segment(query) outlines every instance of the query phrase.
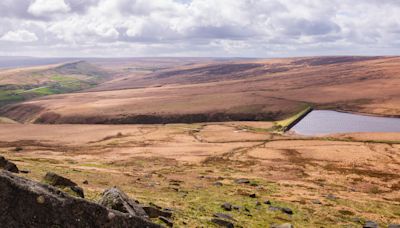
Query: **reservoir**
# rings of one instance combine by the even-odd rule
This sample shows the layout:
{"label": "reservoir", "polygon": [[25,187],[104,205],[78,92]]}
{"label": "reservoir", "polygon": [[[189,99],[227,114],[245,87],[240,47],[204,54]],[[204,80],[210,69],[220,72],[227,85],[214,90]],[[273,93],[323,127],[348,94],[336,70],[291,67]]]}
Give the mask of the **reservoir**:
{"label": "reservoir", "polygon": [[400,132],[400,118],[378,117],[355,114],[345,113],[333,111],[325,110],[315,110],[311,112],[292,128],[290,130],[298,134],[305,135],[318,135],[340,133],[363,132]]}

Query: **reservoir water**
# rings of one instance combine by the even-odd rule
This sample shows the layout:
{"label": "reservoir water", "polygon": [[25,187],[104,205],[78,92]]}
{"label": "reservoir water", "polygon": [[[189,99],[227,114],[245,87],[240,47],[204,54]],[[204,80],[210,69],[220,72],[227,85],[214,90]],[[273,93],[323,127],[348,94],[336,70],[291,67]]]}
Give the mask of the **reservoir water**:
{"label": "reservoir water", "polygon": [[317,135],[339,133],[362,132],[400,132],[400,118],[378,117],[355,114],[345,113],[333,111],[323,110],[315,110],[311,112],[292,128],[290,130],[298,134],[305,135]]}

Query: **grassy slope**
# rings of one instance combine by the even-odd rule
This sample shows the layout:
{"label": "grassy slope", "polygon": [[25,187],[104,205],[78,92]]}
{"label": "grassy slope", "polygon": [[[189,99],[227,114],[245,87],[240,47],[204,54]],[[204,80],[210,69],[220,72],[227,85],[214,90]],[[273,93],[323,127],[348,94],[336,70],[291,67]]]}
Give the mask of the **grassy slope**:
{"label": "grassy slope", "polygon": [[[20,80],[24,77],[27,79],[25,84],[15,83],[17,84],[5,84],[0,81],[1,90],[0,91],[0,106],[31,99],[37,97],[55,94],[69,93],[89,88],[98,84],[108,77],[108,74],[94,66],[85,62],[75,62],[66,64],[52,68],[46,69],[28,71],[18,74],[8,75],[9,78],[16,77]],[[41,80],[32,80],[32,78],[38,78]]]}

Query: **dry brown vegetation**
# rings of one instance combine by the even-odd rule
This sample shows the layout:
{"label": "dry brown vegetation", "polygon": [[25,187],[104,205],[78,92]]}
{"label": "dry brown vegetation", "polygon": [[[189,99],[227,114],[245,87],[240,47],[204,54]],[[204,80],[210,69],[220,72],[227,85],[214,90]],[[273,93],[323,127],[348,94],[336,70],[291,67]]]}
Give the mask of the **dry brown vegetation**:
{"label": "dry brown vegetation", "polygon": [[[185,227],[211,226],[210,220],[213,213],[224,212],[220,205],[225,202],[248,208],[250,212],[236,211],[228,212],[238,220],[235,224],[247,227],[265,227],[273,223],[291,222],[297,227],[336,227],[340,226],[359,227],[363,220],[373,220],[383,224],[400,223],[400,195],[398,189],[400,182],[400,134],[393,133],[371,134],[349,134],[318,138],[305,138],[297,136],[276,135],[267,131],[273,124],[268,122],[228,122],[222,123],[150,125],[27,125],[16,124],[2,125],[0,133],[0,153],[18,164],[20,169],[32,171],[26,176],[39,180],[47,171],[52,170],[81,183],[88,179],[89,185],[81,185],[90,199],[97,199],[102,190],[110,186],[117,185],[129,194],[146,203],[150,202],[175,209],[175,225]],[[263,202],[268,199],[275,205],[287,206],[294,210],[294,216],[288,216],[280,212],[271,212],[265,204],[257,206],[256,201]],[[252,184],[246,185],[234,184],[236,178],[249,178]],[[223,186],[213,186],[216,181],[222,182]],[[388,141],[384,143],[378,140],[380,136]],[[256,193],[256,198],[249,198],[250,193]],[[23,148],[16,152],[15,147]]]}
{"label": "dry brown vegetation", "polygon": [[[269,60],[247,60],[191,64],[182,66],[171,66],[164,70],[158,70],[153,73],[142,73],[128,72],[124,66],[115,79],[87,92],[50,96],[0,110],[3,115],[27,122],[54,123],[143,123],[188,122],[239,120],[272,120],[281,119],[303,109],[306,104],[318,107],[390,116],[398,116],[400,104],[399,57],[318,57],[312,58],[279,59]],[[32,106],[39,107],[40,111],[28,115]]]}
{"label": "dry brown vegetation", "polygon": [[[0,108],[0,129],[0,154],[16,163],[20,169],[30,172],[20,174],[39,181],[50,170],[82,184],[88,200],[97,200],[104,189],[116,185],[128,194],[144,203],[152,203],[174,210],[175,227],[212,227],[211,219],[214,213],[227,213],[233,216],[238,227],[268,227],[272,224],[292,223],[296,227],[359,227],[367,220],[376,221],[383,227],[391,223],[400,223],[400,133],[362,133],[340,134],[317,137],[304,137],[290,133],[278,134],[273,132],[274,122],[249,120],[277,120],[291,116],[308,106],[388,116],[400,116],[400,57],[317,57],[267,60],[167,59],[163,58],[111,60],[99,59],[92,62],[113,73],[106,82],[95,87],[75,93],[48,96]],[[31,72],[48,72],[48,67],[0,72],[0,84],[22,82],[24,78],[31,79]],[[274,206],[289,207],[295,213],[291,215],[269,209],[266,199]],[[241,208],[227,212],[220,207],[225,201]],[[249,178],[249,184],[236,184],[237,178]],[[61,125],[45,125],[32,123],[53,123]],[[52,66],[50,76],[58,66]],[[12,118],[26,124],[15,123]],[[115,125],[99,125],[109,123]]]}

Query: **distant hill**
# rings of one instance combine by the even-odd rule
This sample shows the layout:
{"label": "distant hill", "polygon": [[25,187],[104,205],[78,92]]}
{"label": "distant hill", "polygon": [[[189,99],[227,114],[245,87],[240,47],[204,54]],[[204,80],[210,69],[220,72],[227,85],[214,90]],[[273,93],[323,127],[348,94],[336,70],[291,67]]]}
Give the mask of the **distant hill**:
{"label": "distant hill", "polygon": [[[0,114],[23,122],[50,123],[157,123],[244,120],[278,120],[292,115],[307,106],[328,109],[357,112],[388,116],[400,116],[400,57],[312,57],[306,58],[273,59],[269,60],[246,60],[217,62],[183,65],[138,76],[133,74],[120,80],[112,80],[98,86],[91,87],[90,92],[85,92],[48,96],[6,107],[0,109]],[[65,65],[50,71],[66,73],[74,73],[87,63],[76,63],[72,65]],[[96,69],[91,69],[86,76],[90,75]]]}
{"label": "distant hill", "polygon": [[96,66],[84,61],[78,61],[63,64],[34,67],[19,68],[0,71],[0,106],[8,104],[22,101],[46,95],[68,93],[90,88],[107,80],[111,77],[110,73]]}

